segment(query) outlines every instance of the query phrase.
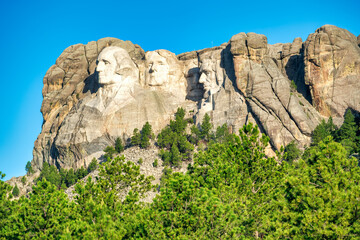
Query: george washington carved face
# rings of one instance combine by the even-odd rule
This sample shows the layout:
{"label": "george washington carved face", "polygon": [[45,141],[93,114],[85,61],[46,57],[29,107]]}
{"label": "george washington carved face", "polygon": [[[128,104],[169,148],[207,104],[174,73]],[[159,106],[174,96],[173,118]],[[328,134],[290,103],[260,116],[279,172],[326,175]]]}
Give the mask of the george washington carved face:
{"label": "george washington carved face", "polygon": [[101,86],[106,87],[116,85],[126,86],[127,85],[131,85],[138,81],[138,70],[136,66],[130,57],[127,51],[119,47],[112,46],[103,49],[99,55],[97,59],[97,64],[96,71],[98,75],[98,80]]}

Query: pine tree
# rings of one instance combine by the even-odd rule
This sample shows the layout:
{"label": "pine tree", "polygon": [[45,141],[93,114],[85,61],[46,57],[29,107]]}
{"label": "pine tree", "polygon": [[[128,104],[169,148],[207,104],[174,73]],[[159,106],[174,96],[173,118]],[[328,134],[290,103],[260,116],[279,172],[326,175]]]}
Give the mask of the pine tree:
{"label": "pine tree", "polygon": [[55,166],[53,165],[50,166],[48,163],[44,163],[43,165],[43,169],[41,171],[40,175],[38,179],[39,180],[45,179],[52,184],[53,184],[58,187],[62,186],[61,185],[61,176],[59,172]]}
{"label": "pine tree", "polygon": [[76,179],[76,181],[81,179],[85,177],[88,173],[88,171],[83,167],[80,168],[75,171]]}
{"label": "pine tree", "polygon": [[96,159],[97,158],[93,158],[88,167],[88,173],[92,172],[98,167],[98,163]]}
{"label": "pine tree", "polygon": [[229,140],[230,136],[230,135],[227,124],[223,124],[222,126],[217,127],[215,134],[215,141],[218,142],[225,142]]}
{"label": "pine tree", "polygon": [[357,126],[356,128],[355,118],[351,111],[351,110],[348,109],[345,114],[344,119],[344,121],[337,133],[338,134],[338,138],[340,141],[345,139],[349,139],[352,140],[356,138]]}
{"label": "pine tree", "polygon": [[131,144],[132,146],[136,146],[140,145],[141,141],[141,135],[138,129],[136,127],[133,131],[133,136],[131,138]]}
{"label": "pine tree", "polygon": [[146,122],[141,131],[141,135],[140,146],[142,148],[148,148],[150,145],[150,139],[152,138],[153,132],[152,134],[152,129],[151,125],[147,122]]}
{"label": "pine tree", "polygon": [[26,183],[26,177],[24,175],[21,179],[22,184],[25,185]]}
{"label": "pine tree", "polygon": [[117,151],[113,148],[115,147],[110,146],[108,146],[104,149],[105,155],[104,154],[105,159],[106,159],[108,160],[113,158],[113,154],[117,153],[115,152]]}
{"label": "pine tree", "polygon": [[153,163],[153,167],[158,167],[158,159],[155,159]]}
{"label": "pine tree", "polygon": [[115,149],[117,153],[122,153],[120,152],[124,151],[124,147],[120,138],[118,137],[115,142]]}
{"label": "pine tree", "polygon": [[312,145],[317,145],[317,144],[328,136],[330,136],[334,137],[336,133],[337,129],[335,125],[333,124],[332,117],[330,117],[326,123],[324,119],[323,119],[319,125],[315,128],[312,134]]}
{"label": "pine tree", "polygon": [[26,173],[29,174],[33,173],[33,169],[32,168],[31,163],[32,162],[28,161],[25,167]]}
{"label": "pine tree", "polygon": [[18,197],[20,192],[18,187],[16,184],[13,189],[12,194],[14,197]]}
{"label": "pine tree", "polygon": [[67,187],[69,187],[73,185],[76,181],[76,176],[73,169],[71,169],[73,168],[69,169],[67,173],[65,182],[66,182]]}
{"label": "pine tree", "polygon": [[208,141],[210,140],[210,132],[212,128],[212,124],[211,124],[209,115],[206,113],[200,126],[200,135],[201,139]]}
{"label": "pine tree", "polygon": [[355,118],[350,109],[348,109],[345,114],[344,119],[344,121],[342,125],[337,132],[336,140],[338,141],[347,149],[348,153],[352,153],[356,151],[357,134],[357,130],[358,130],[356,125]]}
{"label": "pine tree", "polygon": [[288,162],[292,163],[294,160],[298,159],[301,155],[301,150],[298,148],[296,143],[294,142],[296,141],[292,141],[292,142],[288,144],[285,148],[286,158],[285,158]]}
{"label": "pine tree", "polygon": [[[359,217],[359,202],[360,190],[358,186],[360,179],[360,170],[357,159],[348,157],[346,151],[342,145],[333,141],[331,136],[327,136],[321,143],[311,148],[307,157],[299,161],[293,169],[289,172],[286,183],[285,196],[286,202],[279,200],[280,207],[277,211],[282,220],[281,224],[277,226],[277,231],[283,231],[281,235],[276,235],[282,239],[293,239],[298,237],[301,232],[301,239],[349,239],[356,238],[360,233],[359,229],[360,224]],[[291,227],[292,231],[286,231],[289,227]]]}
{"label": "pine tree", "polygon": [[175,121],[171,120],[170,122],[170,126],[171,130],[179,135],[182,135],[184,132],[187,125],[187,121],[184,119],[185,115],[185,110],[182,108],[178,108],[176,113],[175,114]]}
{"label": "pine tree", "polygon": [[181,160],[181,156],[179,150],[177,146],[178,145],[174,143],[171,148],[171,162],[174,166],[179,167],[180,165]]}

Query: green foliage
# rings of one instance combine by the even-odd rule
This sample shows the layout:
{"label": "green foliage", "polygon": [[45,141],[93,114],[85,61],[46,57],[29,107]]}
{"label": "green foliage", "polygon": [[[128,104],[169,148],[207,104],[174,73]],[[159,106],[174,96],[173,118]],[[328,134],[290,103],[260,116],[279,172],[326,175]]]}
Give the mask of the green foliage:
{"label": "green foliage", "polygon": [[104,150],[105,154],[104,153],[105,160],[106,158],[108,162],[110,160],[114,157],[113,156],[116,152],[115,148],[111,146],[107,146]]}
{"label": "green foliage", "polygon": [[17,185],[15,185],[12,191],[12,195],[15,197],[18,197],[20,193],[19,189]]}
{"label": "green foliage", "polygon": [[296,91],[297,90],[297,86],[295,82],[293,81],[295,80],[291,80],[290,84],[291,88],[291,89]]}
{"label": "green foliage", "polygon": [[26,177],[24,175],[21,179],[22,184],[25,185],[26,183]]}
{"label": "green foliage", "polygon": [[360,170],[358,166],[358,161],[354,158],[348,158],[346,150],[338,143],[334,142],[330,135],[317,145],[311,148],[307,157],[298,162],[289,174],[287,179],[285,191],[285,199],[280,201],[277,211],[282,221],[277,223],[277,236],[283,239],[285,238],[292,239],[298,237],[300,233],[302,239],[352,239],[358,237],[360,233],[360,222],[359,218],[360,194],[359,184],[360,178]]}
{"label": "green foliage", "polygon": [[182,108],[178,108],[176,113],[175,116],[175,121],[171,120],[170,123],[170,127],[172,131],[173,132],[178,134],[176,135],[183,135],[186,127],[187,125],[187,121],[184,119],[185,115],[185,110]]}
{"label": "green foliage", "polygon": [[51,165],[51,167],[48,163],[44,163],[43,168],[37,181],[41,181],[41,180],[45,179],[55,186],[59,189],[64,189],[73,185],[80,179],[84,178],[89,172],[83,167],[80,168],[76,170],[72,169],[72,168],[68,170],[64,169],[60,169],[60,172],[55,166]]}
{"label": "green foliage", "polygon": [[328,136],[334,136],[337,129],[335,125],[334,125],[331,116],[326,123],[325,120],[322,120],[320,124],[315,128],[312,134],[312,145],[317,145],[317,144]]}
{"label": "green foliage", "polygon": [[176,143],[174,143],[170,150],[171,158],[171,164],[176,167],[179,167],[180,165],[181,159],[181,155]]}
{"label": "green foliage", "polygon": [[[90,178],[75,185],[74,200],[70,201],[60,187],[82,176],[85,169],[75,171],[71,169],[56,171],[45,163],[41,175],[42,179],[37,182],[28,198],[11,199],[11,187],[0,179],[0,239],[181,239],[357,239],[360,234],[360,170],[357,159],[348,156],[347,150],[329,136],[323,138],[315,145],[307,149],[305,154],[291,165],[281,160],[296,152],[294,143],[287,145],[284,156],[278,153],[277,159],[265,155],[265,150],[270,138],[260,134],[258,128],[249,124],[240,129],[238,135],[230,134],[225,124],[209,135],[211,139],[206,148],[193,156],[193,165],[189,164],[187,173],[174,172],[170,167],[165,167],[161,179],[160,191],[151,204],[140,201],[150,191],[155,189],[151,182],[155,178],[143,176],[140,172],[140,166],[121,157],[110,159],[99,166],[99,175],[95,182]],[[167,126],[176,139],[168,143],[164,135],[162,139],[165,146],[161,151],[169,163],[180,163],[184,156],[183,150],[188,136],[175,120],[172,128]],[[61,184],[55,186],[48,179],[58,179]],[[157,166],[157,158],[152,165]]]}
{"label": "green foliage", "polygon": [[65,180],[66,186],[71,186],[75,183],[76,179],[76,176],[73,169],[71,169],[67,172]]}
{"label": "green foliage", "polygon": [[357,148],[357,134],[358,128],[355,121],[355,118],[350,109],[348,109],[345,114],[343,123],[336,133],[336,140],[342,144],[348,152],[350,154],[356,152]]}
{"label": "green foliage", "polygon": [[199,140],[203,140],[207,142],[210,141],[210,138],[214,138],[213,134],[212,133],[212,129],[213,127],[210,121],[210,118],[208,114],[206,113],[201,124],[200,123],[200,128],[195,127],[197,126],[192,126],[191,131],[192,135],[192,139],[191,139],[193,143],[198,143]]}
{"label": "green foliage", "polygon": [[209,115],[206,113],[200,126],[200,138],[205,140],[208,141],[210,140],[210,135],[212,128],[212,124],[211,124]]}
{"label": "green foliage", "polygon": [[88,173],[92,172],[97,169],[98,165],[98,162],[96,158],[93,158],[88,167]]}
{"label": "green foliage", "polygon": [[29,161],[28,161],[25,167],[25,169],[27,173],[28,174],[32,174],[34,172],[31,166],[31,162]]}
{"label": "green foliage", "polygon": [[224,125],[217,127],[215,134],[215,142],[218,142],[223,143],[231,140],[232,135],[229,133],[228,126],[226,124],[222,124]]}
{"label": "green foliage", "polygon": [[143,148],[148,148],[150,145],[150,140],[152,137],[153,136],[152,129],[151,125],[147,122],[146,122],[141,131],[141,136],[140,147]]}
{"label": "green foliage", "polygon": [[11,196],[10,192],[13,188],[7,183],[2,180],[5,176],[5,174],[0,171],[0,239],[6,239],[5,234],[5,229],[8,228],[12,227],[10,222],[9,221],[9,216],[15,212],[18,207],[16,203],[16,199],[15,201],[10,200]]}
{"label": "green foliage", "polygon": [[115,142],[115,149],[117,153],[120,153],[124,151],[124,147],[120,138],[117,138]]}
{"label": "green foliage", "polygon": [[142,165],[143,161],[143,159],[141,158],[139,158],[138,163],[140,165]]}
{"label": "green foliage", "polygon": [[188,140],[189,136],[186,134],[185,130],[188,123],[184,118],[185,114],[185,110],[179,107],[175,115],[175,121],[171,120],[170,125],[164,128],[159,134],[157,138],[157,142],[158,146],[162,148],[159,154],[163,161],[164,165],[170,165],[176,167],[180,167],[181,161],[185,160],[189,160],[194,149],[194,147]]}
{"label": "green foliage", "polygon": [[54,165],[49,165],[47,162],[43,163],[43,168],[38,179],[38,181],[45,179],[52,184],[56,186],[61,186],[61,177],[57,169]]}
{"label": "green foliage", "polygon": [[88,171],[83,167],[82,167],[77,170],[76,171],[76,175],[77,179],[81,179],[88,175]]}
{"label": "green foliage", "polygon": [[172,129],[168,126],[167,126],[158,134],[157,139],[157,143],[160,148],[165,148],[169,149],[172,145],[172,143],[176,140],[177,136],[177,134],[171,130]]}
{"label": "green foliage", "polygon": [[296,143],[294,142],[296,141],[292,141],[292,142],[288,144],[285,148],[285,154],[286,152],[285,160],[286,160],[291,163],[295,160],[299,158],[301,155],[301,150],[298,148]]}
{"label": "green foliage", "polygon": [[131,145],[135,146],[139,146],[142,148],[148,148],[150,145],[150,139],[153,139],[154,137],[154,133],[153,135],[151,124],[150,126],[149,122],[146,122],[143,126],[141,132],[136,128],[134,129],[132,138],[131,139]]}
{"label": "green foliage", "polygon": [[158,167],[158,159],[155,159],[153,163],[153,167]]}
{"label": "green foliage", "polygon": [[[233,136],[229,142],[211,144],[205,152],[201,152],[195,157],[193,166],[189,165],[187,174],[171,173],[171,169],[165,167],[163,176],[161,180],[162,184],[160,195],[158,195],[150,209],[143,214],[148,218],[140,221],[140,226],[146,226],[153,223],[153,228],[141,232],[140,238],[150,238],[154,234],[160,238],[183,239],[215,239],[226,238],[231,239],[252,238],[255,232],[266,228],[266,220],[274,205],[272,197],[277,194],[283,185],[286,164],[278,165],[274,158],[265,158],[264,149],[269,140],[266,136],[259,136],[259,130],[249,125],[240,130],[240,136]],[[267,232],[263,230],[261,234]]]}
{"label": "green foliage", "polygon": [[[139,167],[131,162],[125,162],[124,157],[115,157],[114,159],[103,164],[99,168],[99,176],[95,184],[90,177],[86,183],[77,184],[75,188],[77,195],[75,198],[76,204],[77,219],[68,226],[69,234],[72,238],[87,239],[119,239],[126,238],[126,234],[136,234],[135,229],[132,228],[133,219],[143,204],[137,204],[138,200],[146,193],[155,187],[151,185],[152,177],[146,177],[140,173]],[[119,193],[127,192],[124,197],[119,197]]]}
{"label": "green foliage", "polygon": [[347,151],[349,155],[353,154],[360,150],[360,131],[359,127],[356,122],[356,120],[351,110],[348,109],[345,114],[343,123],[339,129],[333,124],[331,116],[326,124],[324,120],[314,129],[312,137],[312,145],[317,145],[328,136],[332,136],[335,140],[343,145]]}
{"label": "green foliage", "polygon": [[140,145],[141,141],[141,135],[138,129],[136,127],[133,131],[133,136],[131,138],[131,145],[136,146]]}
{"label": "green foliage", "polygon": [[13,211],[11,215],[8,215],[7,224],[0,226],[0,238],[13,239],[38,239],[59,238],[65,232],[67,224],[76,214],[74,211],[74,203],[69,202],[67,196],[64,192],[60,191],[52,184],[45,179],[41,179],[33,188],[33,191],[27,199],[23,197],[14,203],[16,207],[16,211]]}

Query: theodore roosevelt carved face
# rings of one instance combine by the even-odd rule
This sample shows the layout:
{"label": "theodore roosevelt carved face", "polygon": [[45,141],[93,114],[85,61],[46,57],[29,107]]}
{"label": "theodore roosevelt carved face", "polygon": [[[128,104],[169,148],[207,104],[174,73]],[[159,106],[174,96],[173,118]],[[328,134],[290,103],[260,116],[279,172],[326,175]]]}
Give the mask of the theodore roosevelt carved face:
{"label": "theodore roosevelt carved face", "polygon": [[98,79],[99,83],[102,87],[106,88],[110,86],[130,86],[138,81],[138,70],[134,63],[130,57],[127,51],[122,48],[118,47],[111,46],[103,49],[99,55],[97,59],[97,64],[96,71],[98,75]]}

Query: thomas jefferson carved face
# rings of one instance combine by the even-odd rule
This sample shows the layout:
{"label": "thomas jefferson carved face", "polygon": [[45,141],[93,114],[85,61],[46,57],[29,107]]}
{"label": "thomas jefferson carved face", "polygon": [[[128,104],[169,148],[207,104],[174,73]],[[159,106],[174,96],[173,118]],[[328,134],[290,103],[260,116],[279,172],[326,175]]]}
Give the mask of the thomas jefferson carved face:
{"label": "thomas jefferson carved face", "polygon": [[150,86],[160,86],[169,82],[169,66],[166,59],[154,51],[152,51],[146,53],[146,64],[147,68],[146,75],[146,83]]}
{"label": "thomas jefferson carved face", "polygon": [[100,84],[105,87],[115,85],[132,85],[138,81],[138,70],[134,63],[130,57],[127,51],[119,47],[115,47],[111,46],[103,49],[99,55],[97,59],[97,64],[96,71],[98,74],[98,79]]}

